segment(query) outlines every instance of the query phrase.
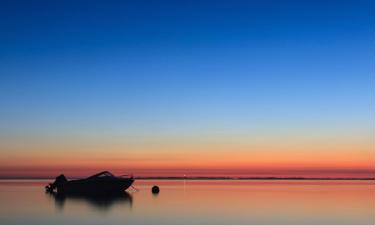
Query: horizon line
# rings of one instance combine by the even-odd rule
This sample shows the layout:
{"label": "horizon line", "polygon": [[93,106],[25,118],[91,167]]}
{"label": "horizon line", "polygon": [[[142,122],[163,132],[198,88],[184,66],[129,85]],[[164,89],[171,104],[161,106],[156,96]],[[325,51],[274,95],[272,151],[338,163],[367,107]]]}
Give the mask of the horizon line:
{"label": "horizon line", "polygon": [[[143,180],[375,180],[375,177],[365,177],[361,178],[355,177],[279,177],[275,176],[255,177],[243,177],[221,176],[134,176],[134,179]],[[0,178],[0,180],[40,180],[55,179],[56,177],[18,177],[8,177],[4,176]],[[83,179],[87,177],[69,177],[69,179]]]}

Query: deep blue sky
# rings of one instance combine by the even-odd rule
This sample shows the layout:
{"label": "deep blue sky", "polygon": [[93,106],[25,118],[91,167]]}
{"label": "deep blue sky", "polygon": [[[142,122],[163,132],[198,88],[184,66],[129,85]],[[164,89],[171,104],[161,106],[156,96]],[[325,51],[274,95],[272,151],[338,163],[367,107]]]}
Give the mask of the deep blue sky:
{"label": "deep blue sky", "polygon": [[375,130],[375,4],[370,1],[175,1],[0,1],[0,135],[43,135],[71,133],[85,135],[160,134],[173,135],[218,134],[246,134],[260,132],[287,132],[294,129],[307,135],[316,132],[339,132],[349,130],[368,133]]}

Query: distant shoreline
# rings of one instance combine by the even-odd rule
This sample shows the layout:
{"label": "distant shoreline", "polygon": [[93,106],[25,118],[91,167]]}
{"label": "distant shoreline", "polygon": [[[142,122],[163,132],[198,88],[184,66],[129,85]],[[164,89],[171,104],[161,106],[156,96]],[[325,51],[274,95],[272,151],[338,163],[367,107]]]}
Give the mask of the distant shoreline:
{"label": "distant shoreline", "polygon": [[[139,180],[329,180],[327,181],[332,180],[332,181],[339,180],[358,180],[369,181],[374,180],[375,182],[375,178],[369,177],[371,178],[328,178],[322,177],[318,178],[296,177],[134,177],[134,179]],[[55,179],[55,177],[0,177],[0,180],[51,180]],[[72,177],[68,179],[82,179],[82,177]]]}
{"label": "distant shoreline", "polygon": [[294,177],[239,177],[241,178],[233,177],[189,177],[183,178],[185,177],[140,177],[134,179],[147,180],[375,180],[375,178],[314,178]]}

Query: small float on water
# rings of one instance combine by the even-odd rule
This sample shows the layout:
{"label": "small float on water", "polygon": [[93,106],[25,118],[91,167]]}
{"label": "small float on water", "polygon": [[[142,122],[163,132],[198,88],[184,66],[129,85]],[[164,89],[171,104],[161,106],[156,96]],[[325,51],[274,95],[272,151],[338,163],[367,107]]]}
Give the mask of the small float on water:
{"label": "small float on water", "polygon": [[115,176],[111,173],[107,171],[104,171],[87,178],[74,180],[67,180],[63,174],[57,177],[56,178],[54,183],[51,183],[45,187],[47,192],[56,192],[59,194],[67,194],[90,195],[107,195],[118,194],[122,193],[127,189],[133,184],[134,180],[133,176],[126,175],[120,176]]}

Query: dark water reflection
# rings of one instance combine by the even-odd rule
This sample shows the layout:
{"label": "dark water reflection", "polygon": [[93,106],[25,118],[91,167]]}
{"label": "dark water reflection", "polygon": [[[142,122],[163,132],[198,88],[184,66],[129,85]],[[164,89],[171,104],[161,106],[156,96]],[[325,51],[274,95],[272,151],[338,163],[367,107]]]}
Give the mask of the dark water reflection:
{"label": "dark water reflection", "polygon": [[65,205],[74,204],[86,203],[94,209],[102,211],[110,210],[110,208],[118,204],[119,205],[123,204],[131,207],[133,199],[132,195],[126,192],[114,195],[103,196],[83,195],[64,195],[53,193],[46,193],[49,197],[54,199],[56,207],[61,210],[64,210]]}
{"label": "dark water reflection", "polygon": [[[136,181],[135,185],[140,191],[117,196],[93,198],[86,196],[58,196],[46,194],[43,187],[49,181],[0,181],[0,223],[7,225],[20,225],[33,224],[44,225],[48,224],[61,225],[71,224],[90,225],[104,224],[157,225],[173,225],[177,224],[186,225],[196,224],[211,225],[233,225],[248,224],[271,225],[373,225],[375,220],[375,181],[230,181]],[[152,195],[151,190],[152,185],[157,185],[162,189],[158,195]]]}

